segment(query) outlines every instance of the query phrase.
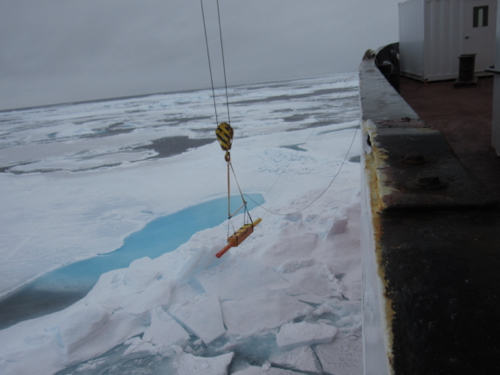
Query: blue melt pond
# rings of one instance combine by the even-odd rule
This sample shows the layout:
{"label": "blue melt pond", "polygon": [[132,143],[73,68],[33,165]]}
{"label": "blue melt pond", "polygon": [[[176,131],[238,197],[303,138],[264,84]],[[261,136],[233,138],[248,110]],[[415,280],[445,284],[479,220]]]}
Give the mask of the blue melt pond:
{"label": "blue melt pond", "polygon": [[[201,230],[217,226],[227,219],[227,198],[220,198],[190,207],[169,215],[155,219],[146,225],[143,229],[128,236],[124,241],[124,245],[114,252],[97,256],[83,261],[76,262],[51,272],[35,280],[33,285],[36,289],[78,290],[82,291],[82,289],[90,290],[97,281],[101,274],[116,269],[128,267],[132,261],[144,257],[156,258],[167,252],[171,252],[184,243],[188,241],[193,234]],[[249,210],[264,202],[263,195],[250,193],[247,206]],[[241,207],[241,197],[234,195],[231,199],[231,207]]]}
{"label": "blue melt pond", "polygon": [[[145,257],[156,258],[163,254],[174,250],[190,239],[192,235],[201,230],[214,227],[222,223],[227,217],[227,198],[221,198],[190,207],[176,213],[153,220],[141,230],[132,234],[126,238],[122,247],[112,253],[100,255],[89,259],[76,262],[48,273],[6,296],[0,299],[0,329],[6,328],[27,319],[32,319],[64,309],[84,297],[92,288],[102,274],[116,269],[128,267],[134,260]],[[264,204],[264,197],[259,194],[248,195],[248,209],[255,208],[257,204]],[[231,197],[231,207],[239,207],[241,203],[241,197]]]}
{"label": "blue melt pond", "polygon": [[[171,252],[184,243],[196,232],[219,225],[227,218],[227,198],[221,198],[190,207],[170,215],[159,218],[150,222],[141,230],[132,234],[126,238],[122,247],[114,252],[97,256],[83,261],[76,262],[46,274],[8,295],[0,299],[0,329],[6,328],[24,320],[36,318],[65,308],[84,297],[92,288],[98,280],[101,274],[116,269],[128,267],[132,261],[144,257],[156,258],[167,252]],[[259,194],[248,195],[248,209],[252,209],[258,204],[264,203],[264,197]],[[237,207],[241,206],[241,198],[238,196],[231,199],[231,207]]]}

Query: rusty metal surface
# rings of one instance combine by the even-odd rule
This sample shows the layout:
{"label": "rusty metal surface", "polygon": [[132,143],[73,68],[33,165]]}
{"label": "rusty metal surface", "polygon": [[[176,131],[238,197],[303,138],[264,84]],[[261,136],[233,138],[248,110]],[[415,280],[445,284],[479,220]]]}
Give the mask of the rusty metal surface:
{"label": "rusty metal surface", "polygon": [[407,117],[405,118],[393,119],[389,120],[375,121],[377,128],[381,129],[382,128],[429,128],[429,126],[425,124],[422,120],[418,119],[412,119]]}
{"label": "rusty metal surface", "polygon": [[[361,98],[365,180],[367,202],[362,208],[363,214],[370,218],[369,238],[363,238],[363,266],[364,304],[371,300],[367,293],[380,293],[379,300],[364,308],[365,312],[380,312],[384,321],[376,323],[381,327],[366,327],[364,334],[379,345],[388,344],[388,350],[378,350],[365,339],[365,370],[365,374],[427,375],[432,374],[500,374],[500,292],[500,210],[498,204],[478,180],[465,169],[439,131],[429,129],[401,103],[402,98],[395,98],[392,89],[380,83],[378,72],[369,68],[369,61],[364,61],[360,70]],[[372,332],[385,332],[383,340],[376,341]],[[389,364],[390,370],[375,367],[384,360]],[[380,285],[381,291],[370,289],[370,285]],[[371,316],[365,313],[365,324]]]}
{"label": "rusty metal surface", "polygon": [[440,132],[428,129],[409,129],[387,128],[377,130],[373,138],[374,153],[378,154],[376,167],[377,171],[378,189],[383,205],[383,210],[430,208],[448,207],[452,208],[490,205],[495,203],[495,199],[489,195],[480,182],[465,169],[456,157],[443,136]]}
{"label": "rusty metal surface", "polygon": [[419,118],[415,111],[405,102],[393,87],[389,84],[385,78],[376,67],[373,60],[363,60],[360,66],[360,97],[363,104],[362,117],[363,120],[384,121],[405,118],[409,118],[415,120]]}
{"label": "rusty metal surface", "polygon": [[500,253],[499,242],[500,214],[492,209],[468,210],[429,210],[398,212],[380,215],[380,264],[383,268],[387,299],[394,313],[391,318],[392,358],[393,372],[398,375],[459,374],[500,374],[500,346],[498,342],[500,331],[500,294],[498,290],[500,283]]}
{"label": "rusty metal surface", "polygon": [[[401,95],[415,110],[423,121],[432,128],[441,131],[457,156],[467,169],[486,186],[489,192],[500,200],[500,156],[496,154],[492,146],[492,126],[494,106],[493,101],[494,82],[493,78],[480,78],[476,88],[453,89],[453,82],[434,82],[427,85],[410,79],[401,78]],[[500,107],[495,109],[500,113]]]}

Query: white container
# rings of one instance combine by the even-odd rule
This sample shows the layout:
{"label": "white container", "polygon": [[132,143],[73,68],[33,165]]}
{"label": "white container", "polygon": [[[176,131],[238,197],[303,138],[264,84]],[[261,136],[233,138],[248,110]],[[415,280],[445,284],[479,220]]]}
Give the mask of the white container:
{"label": "white container", "polygon": [[401,74],[418,79],[431,81],[457,78],[459,69],[459,56],[463,54],[476,54],[475,67],[476,75],[486,74],[483,70],[494,64],[494,53],[497,11],[497,0],[410,0],[399,4],[399,39]]}

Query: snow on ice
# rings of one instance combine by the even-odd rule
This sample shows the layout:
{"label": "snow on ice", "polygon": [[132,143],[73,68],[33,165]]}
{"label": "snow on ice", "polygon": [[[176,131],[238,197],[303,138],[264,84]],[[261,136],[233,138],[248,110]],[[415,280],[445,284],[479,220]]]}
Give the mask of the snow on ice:
{"label": "snow on ice", "polygon": [[306,373],[321,375],[322,373],[322,368],[316,356],[310,346],[299,346],[292,349],[275,353],[270,356],[269,360],[272,365],[283,368]]}
{"label": "snow on ice", "polygon": [[[62,311],[25,321],[0,331],[0,375],[42,374],[215,374],[361,374],[361,270],[359,248],[359,163],[344,160],[359,155],[359,138],[348,152],[357,128],[357,80],[343,76],[231,88],[233,103],[231,116],[236,136],[232,152],[233,164],[244,192],[264,194],[268,211],[257,207],[251,214],[264,220],[246,241],[219,259],[213,255],[225,245],[228,222],[198,232],[178,248],[155,259],[140,257],[125,268],[104,273],[87,296]],[[1,295],[36,277],[64,264],[116,250],[126,236],[144,227],[150,220],[226,194],[226,168],[219,145],[213,142],[166,157],[160,157],[152,142],[162,137],[185,136],[195,139],[213,138],[209,91],[203,91],[123,100],[0,113],[6,127],[0,142],[0,192],[4,198],[0,204],[1,240],[0,269]],[[342,166],[341,171],[329,189],[324,191]]]}
{"label": "snow on ice", "polygon": [[277,345],[281,348],[287,348],[302,345],[311,345],[331,342],[334,338],[337,332],[336,328],[327,324],[312,324],[305,322],[298,323],[290,323],[282,325],[276,336]]}
{"label": "snow on ice", "polygon": [[234,373],[236,375],[297,375],[297,372],[292,371],[284,369],[275,368],[267,366],[260,367],[254,366],[250,366],[245,369]]}
{"label": "snow on ice", "polygon": [[125,343],[128,347],[124,354],[125,355],[131,354],[135,352],[149,352],[153,354],[171,355],[174,354],[173,348],[177,346],[182,346],[187,344],[190,338],[189,334],[185,331],[179,323],[163,310],[162,306],[158,306],[151,310],[151,325],[146,329],[142,338],[136,337]]}
{"label": "snow on ice", "polygon": [[219,301],[219,297],[215,295],[208,295],[206,296],[199,296],[193,299],[184,300],[183,304],[171,310],[172,316],[185,326],[206,344],[210,343],[225,333],[224,323],[223,322],[221,308]]}
{"label": "snow on ice", "polygon": [[229,366],[234,355],[234,353],[229,353],[213,358],[205,358],[197,357],[188,353],[181,353],[175,360],[175,366],[178,375],[206,374],[207,375],[219,375],[226,374]]}

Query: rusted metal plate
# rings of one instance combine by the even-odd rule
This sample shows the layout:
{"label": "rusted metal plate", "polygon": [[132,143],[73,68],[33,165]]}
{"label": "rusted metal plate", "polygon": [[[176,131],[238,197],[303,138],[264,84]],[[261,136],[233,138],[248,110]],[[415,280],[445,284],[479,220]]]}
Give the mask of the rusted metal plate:
{"label": "rusted metal plate", "polygon": [[429,128],[429,126],[419,119],[412,119],[408,117],[392,120],[388,120],[376,121],[375,123],[378,129],[379,128]]}
{"label": "rusted metal plate", "polygon": [[418,119],[419,118],[415,111],[407,104],[374,65],[373,60],[364,60],[360,65],[360,98],[362,102],[362,120],[366,120],[381,121],[402,118]]}
{"label": "rusted metal plate", "polygon": [[380,81],[380,74],[364,60],[360,69],[363,141],[364,189],[362,210],[363,298],[364,324],[363,331],[365,373],[383,375],[473,374],[477,373],[500,374],[500,347],[497,342],[500,335],[500,296],[498,292],[500,261],[500,212],[499,207],[481,184],[463,167],[439,132],[421,128],[422,122],[394,94],[393,89]]}
{"label": "rusted metal plate", "polygon": [[381,233],[378,241],[387,297],[394,312],[390,323],[392,343],[392,362],[394,374],[399,375],[458,374],[500,374],[500,348],[498,344],[500,307],[500,295],[497,290],[500,283],[500,251],[498,233],[500,225],[500,213],[492,209],[464,209],[460,210],[429,210],[395,211],[379,216]]}
{"label": "rusted metal plate", "polygon": [[494,204],[495,200],[485,189],[479,181],[466,170],[457,158],[440,132],[428,129],[422,129],[378,128],[372,132],[371,141],[376,164],[377,182],[381,207],[383,211],[402,209],[482,206]]}

